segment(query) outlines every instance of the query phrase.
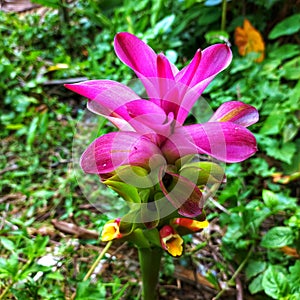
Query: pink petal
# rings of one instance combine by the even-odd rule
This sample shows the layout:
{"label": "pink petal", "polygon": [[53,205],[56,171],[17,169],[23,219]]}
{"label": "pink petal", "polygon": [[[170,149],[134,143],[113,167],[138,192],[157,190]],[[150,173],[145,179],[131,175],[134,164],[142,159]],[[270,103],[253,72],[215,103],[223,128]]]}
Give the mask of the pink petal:
{"label": "pink petal", "polygon": [[[114,81],[108,80],[92,80],[74,84],[66,84],[65,86],[69,89],[91,100],[89,101],[87,106],[89,110],[95,113],[106,117],[119,128],[130,130],[127,123],[122,120],[123,116],[126,115],[126,111],[124,111],[124,105],[129,102],[140,98],[136,93],[129,88],[123,84]],[[118,115],[114,113],[118,109]],[[123,111],[122,112],[121,107],[123,107]]]}
{"label": "pink petal", "polygon": [[124,63],[134,70],[136,74],[140,79],[145,87],[148,95],[150,99],[155,99],[157,100],[164,99],[167,92],[175,85],[174,76],[179,70],[162,54],[157,55],[150,47],[134,35],[124,32],[116,34],[114,45],[116,53],[122,62]]}
{"label": "pink petal", "polygon": [[175,80],[183,84],[188,85],[188,89],[183,87],[180,89],[185,92],[181,94],[181,106],[178,112],[177,121],[181,124],[183,124],[189,112],[194,104],[205,89],[218,73],[225,69],[230,63],[232,58],[232,54],[230,49],[227,45],[223,44],[216,44],[205,49],[202,53],[198,50],[195,55],[190,64],[183,69],[175,76]]}
{"label": "pink petal", "polygon": [[157,76],[160,78],[164,78],[173,79],[174,81],[174,76],[171,65],[168,59],[161,53],[157,55]]}
{"label": "pink petal", "polygon": [[230,163],[243,161],[252,155],[257,151],[256,140],[252,133],[241,125],[230,122],[209,122],[202,124],[197,124],[188,126],[178,127],[161,148],[166,158],[169,162],[173,162],[180,157],[190,154],[207,154],[221,161],[228,162]]}
{"label": "pink petal", "polygon": [[210,122],[214,122],[216,121],[221,122],[225,122],[229,121],[246,127],[251,125],[257,122],[259,118],[259,116],[258,112],[255,107],[246,104],[242,102],[236,101],[229,101],[231,102],[226,102],[221,105],[213,115],[209,121]]}
{"label": "pink petal", "polygon": [[160,185],[161,189],[165,196],[170,202],[174,207],[178,209],[178,213],[183,216],[190,217],[196,217],[202,213],[203,205],[203,201],[202,194],[198,187],[194,183],[183,177],[177,174],[166,171],[168,172],[164,173],[168,175],[166,176],[171,176],[173,181],[171,187],[165,186],[164,179],[160,181]]}
{"label": "pink petal", "polygon": [[[209,84],[214,77],[223,70],[228,67],[232,59],[232,53],[230,49],[227,45],[223,44],[217,44],[211,46],[207,48],[202,52],[202,56],[201,61],[197,69],[191,82],[190,86],[196,86],[201,82],[205,80],[205,88]],[[202,92],[205,89],[201,86]]]}
{"label": "pink petal", "polygon": [[88,147],[82,155],[80,163],[84,172],[89,173],[102,174],[112,172],[122,165],[135,165],[143,167],[148,167],[150,158],[155,159],[157,155],[161,156],[161,153],[158,147],[147,138],[137,133],[131,132],[112,132],[98,138],[91,144]]}
{"label": "pink petal", "polygon": [[[167,117],[163,109],[154,103],[147,100],[136,100],[127,103],[123,106],[120,109],[123,119],[126,120],[135,131],[144,134],[159,134],[165,137],[169,137],[171,130],[171,124],[173,120],[172,116]],[[117,110],[113,113],[119,115],[119,110]]]}
{"label": "pink petal", "polygon": [[157,56],[155,52],[146,44],[138,38],[132,34],[126,32],[122,32],[115,35],[114,45],[115,51],[120,60],[136,72],[148,77],[157,77]]}
{"label": "pink petal", "polygon": [[139,99],[141,98],[132,90],[128,87],[121,83],[115,81],[107,80],[90,80],[82,82],[73,84],[65,84],[65,87],[91,100],[93,100],[105,106],[112,106],[114,110],[119,106],[129,101]]}
{"label": "pink petal", "polygon": [[177,82],[181,82],[184,85],[189,86],[193,79],[195,74],[197,71],[201,61],[202,54],[200,49],[198,49],[195,54],[193,58],[189,64],[176,74],[176,80]]}

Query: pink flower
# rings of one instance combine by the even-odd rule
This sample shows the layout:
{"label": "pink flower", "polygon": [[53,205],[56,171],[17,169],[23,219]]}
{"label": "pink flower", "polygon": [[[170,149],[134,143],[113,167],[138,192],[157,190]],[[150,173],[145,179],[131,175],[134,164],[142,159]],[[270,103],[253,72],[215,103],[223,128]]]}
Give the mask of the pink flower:
{"label": "pink flower", "polygon": [[255,137],[246,127],[258,121],[258,112],[254,107],[237,101],[224,103],[215,113],[207,123],[184,126],[183,124],[191,108],[206,87],[217,74],[227,67],[231,60],[231,52],[227,45],[219,44],[211,46],[203,51],[198,50],[190,63],[180,71],[162,54],[156,54],[150,47],[133,35],[128,33],[118,33],[115,39],[115,50],[120,59],[126,64],[133,69],[144,85],[148,94],[149,100],[142,99],[133,91],[123,84],[108,80],[93,80],[75,84],[67,84],[66,87],[90,99],[87,106],[90,110],[105,117],[115,125],[120,131],[106,134],[96,139],[84,152],[81,159],[81,167],[87,173],[95,173],[102,176],[108,173],[115,172],[120,166],[139,166],[147,169],[155,186],[158,182],[161,190],[165,196],[181,215],[188,217],[194,217],[201,214],[203,206],[202,192],[195,182],[180,175],[180,166],[176,165],[176,161],[188,155],[206,154],[223,162],[240,162],[254,154],[257,150]]}

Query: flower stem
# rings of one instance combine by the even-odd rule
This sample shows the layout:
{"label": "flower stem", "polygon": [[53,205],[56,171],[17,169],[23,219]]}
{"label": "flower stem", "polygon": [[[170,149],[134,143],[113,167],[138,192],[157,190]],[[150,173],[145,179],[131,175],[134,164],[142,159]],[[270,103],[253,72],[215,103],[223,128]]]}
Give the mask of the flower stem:
{"label": "flower stem", "polygon": [[247,255],[240,265],[229,280],[227,282],[225,286],[212,300],[215,300],[220,299],[220,298],[224,293],[228,287],[230,283],[232,283],[236,278],[242,270],[246,264],[250,257],[254,249],[254,246],[252,246],[249,251]]}
{"label": "flower stem", "polygon": [[153,248],[138,248],[140,266],[142,275],[142,290],[143,300],[153,300],[157,299],[157,291],[156,291],[159,278],[159,273],[160,265],[162,254],[162,249],[157,247]]}
{"label": "flower stem", "polygon": [[85,276],[83,280],[84,281],[88,280],[94,271],[96,267],[97,267],[101,260],[104,256],[110,247],[112,243],[112,241],[109,241],[104,248],[95,261]]}
{"label": "flower stem", "polygon": [[227,0],[222,0],[222,12],[221,27],[221,31],[225,31],[226,29],[226,20],[227,4]]}

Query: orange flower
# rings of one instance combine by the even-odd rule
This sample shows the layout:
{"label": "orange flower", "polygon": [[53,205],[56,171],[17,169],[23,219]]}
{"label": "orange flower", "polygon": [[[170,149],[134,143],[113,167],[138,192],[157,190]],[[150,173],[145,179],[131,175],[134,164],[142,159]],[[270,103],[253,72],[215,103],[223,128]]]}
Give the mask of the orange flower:
{"label": "orange flower", "polygon": [[241,56],[245,56],[249,53],[257,53],[261,55],[254,61],[258,62],[262,62],[264,58],[265,45],[262,36],[259,31],[257,31],[247,19],[245,19],[243,25],[243,27],[237,27],[234,34],[235,42],[236,46],[238,47],[238,51]]}
{"label": "orange flower", "polygon": [[191,232],[196,232],[200,231],[204,228],[208,227],[209,223],[207,220],[201,221],[185,218],[177,218],[172,221],[172,225],[181,227],[185,228]]}

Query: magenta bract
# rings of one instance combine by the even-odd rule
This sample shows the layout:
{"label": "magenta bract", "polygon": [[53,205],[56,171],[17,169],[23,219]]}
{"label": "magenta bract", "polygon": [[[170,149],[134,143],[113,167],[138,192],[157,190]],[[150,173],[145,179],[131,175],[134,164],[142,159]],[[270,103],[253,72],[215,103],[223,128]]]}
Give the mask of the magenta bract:
{"label": "magenta bract", "polygon": [[[164,195],[177,210],[179,214],[188,217],[194,217],[201,214],[203,206],[201,192],[197,185],[174,171],[169,171],[168,165],[174,165],[177,160],[187,155],[204,154],[221,161],[230,163],[243,161],[255,153],[257,149],[255,137],[246,127],[258,121],[258,111],[253,107],[238,101],[223,103],[208,122],[201,124],[183,125],[191,109],[201,94],[215,76],[227,67],[231,61],[232,57],[230,48],[224,44],[217,44],[209,47],[202,51],[198,50],[189,64],[180,71],[161,53],[157,54],[145,43],[130,33],[123,32],[116,35],[114,45],[116,53],[122,62],[131,67],[143,84],[148,95],[147,99],[142,99],[132,90],[123,84],[108,80],[94,80],[73,84],[66,84],[67,88],[89,99],[88,108],[95,113],[104,116],[118,128],[118,132],[109,133],[96,139],[83,154],[81,160],[81,167],[87,173],[104,174],[115,172],[119,167],[127,165],[142,167],[150,172],[157,168],[154,185],[158,183]],[[166,177],[177,184],[177,192],[172,191],[166,182]],[[184,188],[190,191],[187,195]]]}

